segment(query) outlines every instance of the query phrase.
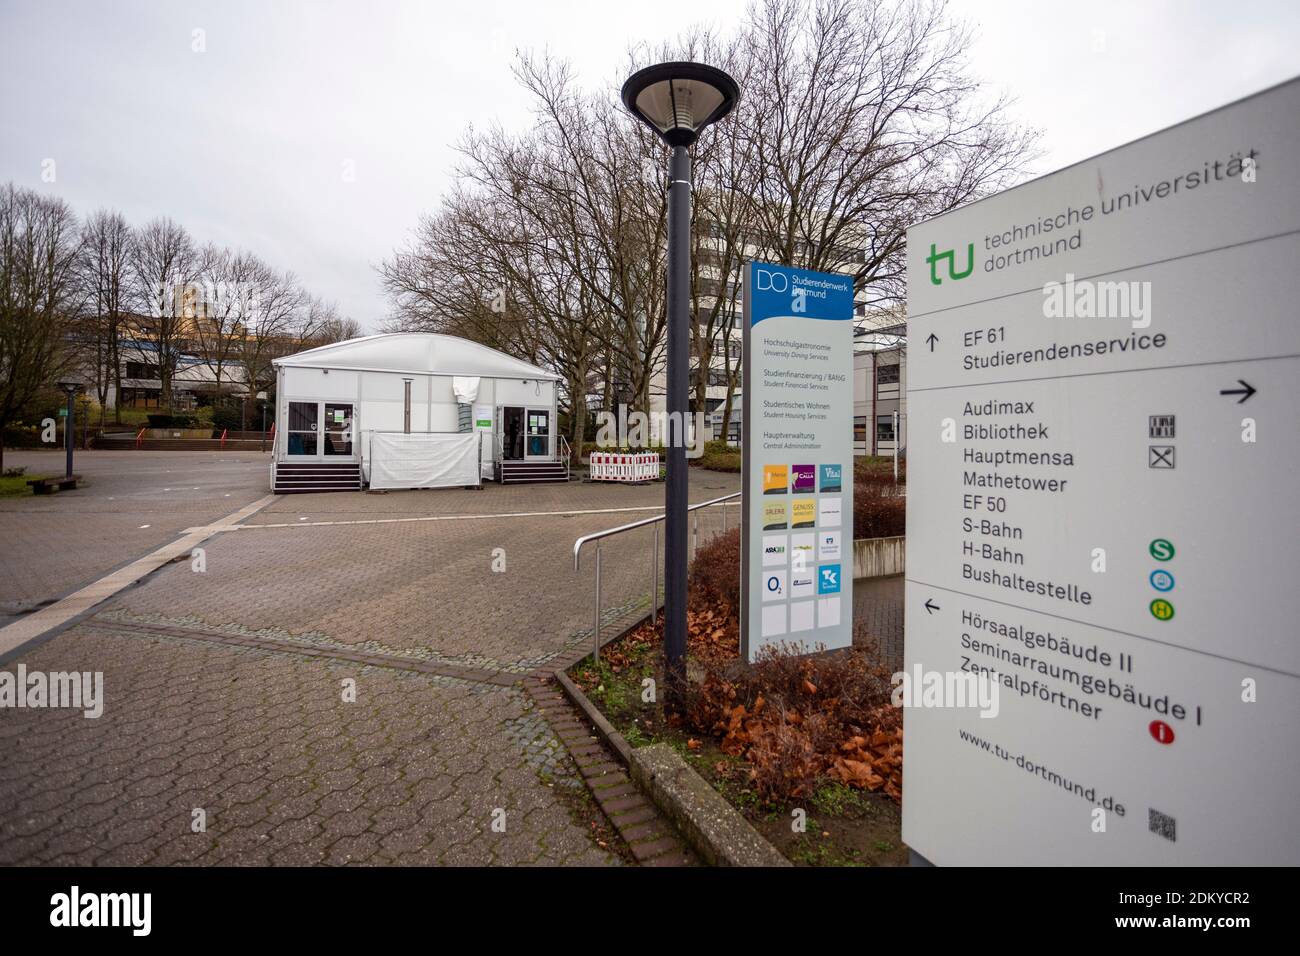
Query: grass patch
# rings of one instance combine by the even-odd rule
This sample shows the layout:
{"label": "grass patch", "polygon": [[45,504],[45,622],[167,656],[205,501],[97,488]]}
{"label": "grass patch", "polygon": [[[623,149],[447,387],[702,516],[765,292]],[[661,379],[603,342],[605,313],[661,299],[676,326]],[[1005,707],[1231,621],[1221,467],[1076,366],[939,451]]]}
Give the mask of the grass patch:
{"label": "grass patch", "polygon": [[31,486],[27,484],[28,481],[47,476],[41,475],[31,475],[21,474],[15,475],[7,474],[0,477],[0,497],[32,496],[33,492]]}
{"label": "grass patch", "polygon": [[603,650],[599,666],[584,658],[570,673],[586,695],[633,747],[666,742],[793,863],[805,866],[904,866],[909,859],[901,838],[901,816],[898,805],[883,793],[851,787],[831,777],[821,778],[806,796],[794,798],[764,798],[749,762],[740,755],[724,752],[717,738],[699,733],[679,720],[666,717],[661,700],[647,700],[645,678],[654,678],[656,691],[662,687],[661,644],[652,629],[643,627]]}

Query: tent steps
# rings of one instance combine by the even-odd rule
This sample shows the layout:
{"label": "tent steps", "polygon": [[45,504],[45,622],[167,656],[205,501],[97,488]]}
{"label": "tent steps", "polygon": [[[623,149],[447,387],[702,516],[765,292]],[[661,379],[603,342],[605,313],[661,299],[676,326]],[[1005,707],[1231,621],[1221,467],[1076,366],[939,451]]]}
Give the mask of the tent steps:
{"label": "tent steps", "polygon": [[515,483],[563,482],[568,480],[569,474],[565,463],[561,461],[538,462],[534,461],[502,461],[497,464],[496,471],[497,480],[502,484]]}
{"label": "tent steps", "polygon": [[359,463],[349,461],[340,463],[326,462],[298,463],[290,462],[277,462],[271,490],[277,494],[290,493],[339,491],[359,491],[362,487],[361,467]]}

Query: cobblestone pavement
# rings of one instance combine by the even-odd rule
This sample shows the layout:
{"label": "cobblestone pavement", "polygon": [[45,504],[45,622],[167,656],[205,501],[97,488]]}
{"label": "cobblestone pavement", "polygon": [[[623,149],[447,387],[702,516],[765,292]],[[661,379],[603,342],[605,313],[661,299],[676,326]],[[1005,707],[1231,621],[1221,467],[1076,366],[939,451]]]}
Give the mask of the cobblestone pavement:
{"label": "cobblestone pavement", "polygon": [[903,647],[904,625],[904,575],[854,581],[854,617],[856,624],[855,645],[874,641],[879,662],[892,672],[902,671],[904,663]]}
{"label": "cobblestone pavement", "polygon": [[[104,671],[105,712],[96,720],[73,710],[6,710],[0,714],[0,864],[297,864],[330,863],[473,864],[603,864],[617,860],[596,846],[554,791],[581,787],[574,766],[522,690],[398,671],[158,636],[124,635],[97,623],[78,627],[23,658],[27,668],[53,671],[92,667]],[[343,702],[344,679],[356,681],[356,703]],[[196,810],[205,814],[206,831],[193,833]]]}
{"label": "cobblestone pavement", "polygon": [[[85,479],[77,489],[43,497],[0,497],[0,626],[97,578],[109,570],[174,540],[184,528],[206,524],[266,495],[268,487],[268,458],[251,453],[96,451],[76,451],[75,471]],[[64,473],[65,460],[62,452],[6,450],[5,467],[24,467],[28,476]]]}
{"label": "cobblestone pavement", "polygon": [[[74,710],[0,709],[0,863],[617,863],[620,858],[594,842],[590,820],[596,812],[571,759],[518,683],[523,674],[572,654],[590,640],[592,555],[575,574],[571,549],[575,537],[653,513],[571,514],[595,508],[653,507],[662,503],[663,485],[615,488],[575,484],[460,491],[286,496],[254,517],[260,527],[223,533],[206,543],[202,574],[188,560],[172,564],[99,608],[91,618],[8,662],[3,669],[103,671],[106,701],[103,717],[88,720]],[[643,599],[650,586],[649,533],[612,540],[602,550],[602,590],[607,619]],[[739,488],[736,475],[693,474],[692,499],[716,497]],[[343,681],[356,680],[357,702],[343,701]],[[196,809],[206,813],[206,832],[191,832]],[[702,538],[722,522],[717,513],[703,519]],[[504,548],[505,571],[492,571],[495,548]],[[13,556],[0,556],[6,575],[18,576]],[[503,810],[505,832],[492,829]]]}

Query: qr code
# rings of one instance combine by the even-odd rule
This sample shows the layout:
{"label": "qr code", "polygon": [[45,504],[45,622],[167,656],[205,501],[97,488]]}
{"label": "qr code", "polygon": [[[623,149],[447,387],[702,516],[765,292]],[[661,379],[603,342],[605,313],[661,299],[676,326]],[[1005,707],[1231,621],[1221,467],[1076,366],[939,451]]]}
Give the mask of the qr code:
{"label": "qr code", "polygon": [[1176,821],[1173,817],[1149,807],[1149,830],[1154,833],[1172,842],[1176,841]]}

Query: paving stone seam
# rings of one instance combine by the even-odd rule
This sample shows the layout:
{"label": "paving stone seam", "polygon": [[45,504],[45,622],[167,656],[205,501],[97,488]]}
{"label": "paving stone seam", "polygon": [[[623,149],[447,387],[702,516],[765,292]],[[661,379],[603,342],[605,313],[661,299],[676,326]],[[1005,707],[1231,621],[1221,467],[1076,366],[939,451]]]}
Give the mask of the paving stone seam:
{"label": "paving stone seam", "polygon": [[481,669],[429,663],[403,658],[326,648],[267,638],[255,638],[226,632],[131,622],[95,617],[85,623],[108,630],[135,635],[151,635],[285,653],[304,657],[351,663],[463,680],[469,683],[508,687],[516,687],[523,675],[491,672]]}

